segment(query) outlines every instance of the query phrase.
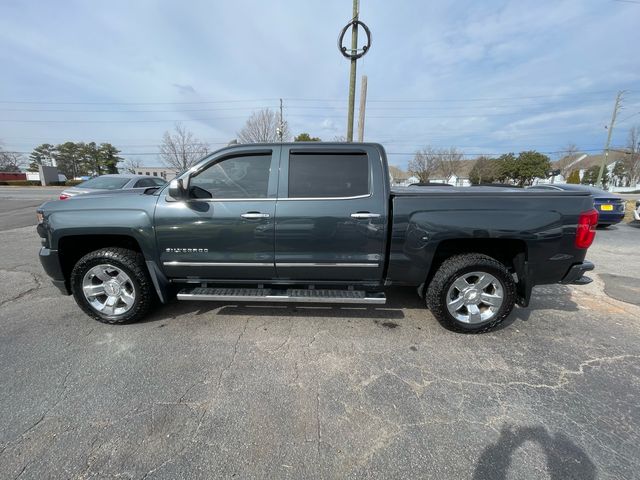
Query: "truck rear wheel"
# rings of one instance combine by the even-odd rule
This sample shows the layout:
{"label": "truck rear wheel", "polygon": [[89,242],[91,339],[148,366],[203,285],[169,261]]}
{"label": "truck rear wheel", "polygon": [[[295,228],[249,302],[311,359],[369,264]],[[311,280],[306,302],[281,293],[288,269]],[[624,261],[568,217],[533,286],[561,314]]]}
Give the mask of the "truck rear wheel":
{"label": "truck rear wheel", "polygon": [[127,249],[111,247],[94,251],[82,257],[72,269],[71,278],[71,288],[76,302],[86,314],[99,321],[111,324],[120,324],[137,321],[144,317],[150,310],[156,297],[154,290],[141,253]]}
{"label": "truck rear wheel", "polygon": [[488,255],[470,253],[453,256],[442,263],[430,283],[425,297],[428,308],[440,323],[450,330],[467,333],[482,333],[494,328],[508,317],[514,307],[516,298],[516,288],[514,280],[504,265]]}

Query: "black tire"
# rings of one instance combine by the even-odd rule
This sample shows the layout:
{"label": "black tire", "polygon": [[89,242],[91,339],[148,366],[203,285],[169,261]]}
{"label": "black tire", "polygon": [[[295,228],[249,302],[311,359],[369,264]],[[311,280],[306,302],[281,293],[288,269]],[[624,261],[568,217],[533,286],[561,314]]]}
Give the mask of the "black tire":
{"label": "black tire", "polygon": [[[502,263],[486,255],[474,253],[453,256],[442,263],[436,272],[428,286],[425,298],[427,306],[438,321],[446,328],[453,331],[467,333],[481,333],[489,331],[505,320],[514,308],[516,297],[516,286],[512,276]],[[504,297],[502,304],[494,315],[486,321],[472,324],[463,322],[455,318],[449,311],[447,307],[447,295],[451,286],[455,280],[469,272],[487,272],[495,277],[502,285]]]}
{"label": "black tire", "polygon": [[[108,247],[88,253],[82,257],[73,267],[70,280],[71,288],[75,301],[87,315],[101,322],[111,324],[120,324],[129,323],[141,320],[151,309],[156,302],[157,296],[141,253],[124,248]],[[83,280],[86,273],[94,267],[103,264],[108,264],[118,268],[128,275],[135,293],[133,304],[127,312],[117,315],[109,315],[102,313],[91,306],[83,292]]]}

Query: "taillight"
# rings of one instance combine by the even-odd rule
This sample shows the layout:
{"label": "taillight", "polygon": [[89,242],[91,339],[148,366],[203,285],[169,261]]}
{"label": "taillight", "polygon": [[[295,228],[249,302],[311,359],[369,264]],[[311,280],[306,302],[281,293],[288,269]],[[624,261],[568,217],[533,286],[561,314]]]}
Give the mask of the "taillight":
{"label": "taillight", "polygon": [[59,200],[65,200],[69,198],[70,198],[70,196],[65,194],[60,194],[59,196]]}
{"label": "taillight", "polygon": [[579,217],[577,226],[575,244],[577,248],[585,249],[590,247],[593,242],[598,221],[598,211],[594,209],[590,211],[581,213]]}

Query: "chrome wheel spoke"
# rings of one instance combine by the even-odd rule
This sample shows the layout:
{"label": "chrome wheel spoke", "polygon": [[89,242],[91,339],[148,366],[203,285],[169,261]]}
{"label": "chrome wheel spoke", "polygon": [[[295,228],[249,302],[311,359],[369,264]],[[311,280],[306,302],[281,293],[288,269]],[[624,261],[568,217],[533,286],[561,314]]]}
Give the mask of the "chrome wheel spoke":
{"label": "chrome wheel spoke", "polygon": [[497,294],[481,293],[480,297],[483,303],[487,304],[494,307],[499,307],[502,303],[502,296],[496,295]]}
{"label": "chrome wheel spoke", "polygon": [[99,279],[104,282],[111,280],[112,277],[109,275],[106,268],[101,268],[95,267],[97,268],[92,269],[93,274]]}
{"label": "chrome wheel spoke", "polygon": [[454,287],[459,291],[461,292],[465,290],[471,286],[466,280],[465,278],[461,277],[462,278],[458,278],[453,284],[453,288]]}
{"label": "chrome wheel spoke", "polygon": [[83,285],[83,291],[86,297],[93,297],[106,294],[105,293],[104,286],[104,284],[91,284],[87,285]]}
{"label": "chrome wheel spoke", "polygon": [[495,279],[494,277],[488,274],[483,274],[483,275],[479,277],[475,285],[478,288],[482,290],[486,289]]}
{"label": "chrome wheel spoke", "polygon": [[464,306],[465,301],[463,296],[460,296],[448,302],[448,308],[455,311],[459,310],[462,306]]}
{"label": "chrome wheel spoke", "polygon": [[117,305],[118,297],[114,296],[109,296],[106,301],[104,305],[105,305],[104,312],[111,315],[114,314],[115,308],[116,303]]}
{"label": "chrome wheel spoke", "polygon": [[115,279],[119,284],[123,286],[129,281],[129,277],[124,274],[123,272],[119,272],[116,276]]}
{"label": "chrome wheel spoke", "polygon": [[470,323],[477,323],[481,321],[482,320],[481,313],[477,305],[474,304],[466,306],[469,313],[469,319]]}
{"label": "chrome wheel spoke", "polygon": [[135,299],[133,295],[125,291],[123,291],[120,296],[121,301],[126,304],[127,308],[131,307],[134,303]]}

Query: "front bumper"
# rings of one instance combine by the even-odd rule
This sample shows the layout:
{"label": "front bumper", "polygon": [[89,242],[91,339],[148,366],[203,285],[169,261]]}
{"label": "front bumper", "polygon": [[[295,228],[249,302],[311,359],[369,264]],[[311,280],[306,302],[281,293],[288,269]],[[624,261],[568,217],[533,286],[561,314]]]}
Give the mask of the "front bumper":
{"label": "front bumper", "polygon": [[560,282],[562,284],[573,284],[584,285],[592,282],[591,278],[584,276],[584,272],[585,273],[594,269],[594,263],[587,261],[572,266],[569,270],[565,276]]}
{"label": "front bumper", "polygon": [[58,252],[57,250],[52,250],[43,246],[39,253],[39,258],[44,270],[51,279],[53,284],[64,294],[69,295],[71,294],[68,283],[65,280],[59,259]]}

